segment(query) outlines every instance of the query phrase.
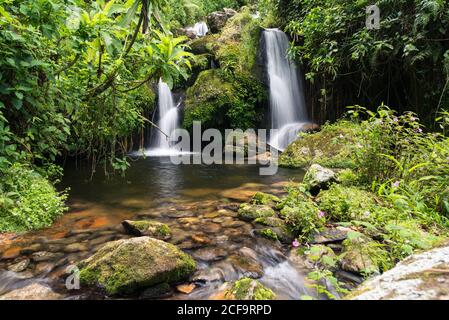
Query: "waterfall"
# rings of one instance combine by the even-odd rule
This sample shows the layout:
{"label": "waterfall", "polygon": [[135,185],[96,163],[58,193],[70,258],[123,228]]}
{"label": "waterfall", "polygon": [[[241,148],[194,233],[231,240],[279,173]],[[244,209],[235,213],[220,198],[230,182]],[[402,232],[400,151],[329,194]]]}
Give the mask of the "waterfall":
{"label": "waterfall", "polygon": [[157,121],[157,124],[161,131],[154,129],[153,130],[155,137],[150,149],[146,154],[156,156],[169,155],[176,151],[171,148],[168,137],[166,135],[170,136],[170,135],[179,125],[179,114],[178,105],[175,105],[172,93],[168,85],[161,80],[160,79],[158,87],[158,99],[159,117]]}
{"label": "waterfall", "polygon": [[203,22],[198,22],[194,25],[193,30],[198,37],[202,37],[206,36],[206,35],[209,31],[209,29],[206,23],[202,21]]}
{"label": "waterfall", "polygon": [[299,80],[298,74],[298,70],[293,62],[287,58],[287,53],[289,42],[287,35],[283,32],[277,29],[268,29],[264,31],[264,37],[266,49],[267,69],[269,80],[270,98],[271,128],[279,131],[270,138],[270,144],[274,147],[282,151],[292,142],[297,139],[297,136],[307,122],[307,114],[302,84]]}

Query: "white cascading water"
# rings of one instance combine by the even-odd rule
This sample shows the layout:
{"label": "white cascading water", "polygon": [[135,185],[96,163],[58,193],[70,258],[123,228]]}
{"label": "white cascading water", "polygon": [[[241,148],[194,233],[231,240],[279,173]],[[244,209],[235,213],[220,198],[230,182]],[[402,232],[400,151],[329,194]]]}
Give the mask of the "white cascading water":
{"label": "white cascading water", "polygon": [[303,89],[298,77],[298,70],[293,62],[287,56],[287,52],[289,44],[289,39],[285,33],[277,29],[268,29],[264,31],[264,38],[266,47],[267,69],[269,78],[270,98],[271,128],[279,130],[270,139],[270,145],[283,152],[287,146],[292,142],[297,139],[299,133],[307,123],[307,114]]}
{"label": "white cascading water", "polygon": [[198,22],[194,25],[193,30],[198,37],[202,37],[206,36],[209,31],[209,29],[207,25],[203,20],[202,22]]}
{"label": "white cascading water", "polygon": [[175,105],[172,93],[168,85],[161,80],[160,79],[158,87],[158,100],[159,116],[157,124],[160,130],[154,128],[153,131],[155,135],[154,142],[149,150],[145,153],[151,156],[163,156],[170,155],[177,152],[170,145],[170,141],[166,135],[170,136],[173,131],[179,127],[179,113],[178,106]]}

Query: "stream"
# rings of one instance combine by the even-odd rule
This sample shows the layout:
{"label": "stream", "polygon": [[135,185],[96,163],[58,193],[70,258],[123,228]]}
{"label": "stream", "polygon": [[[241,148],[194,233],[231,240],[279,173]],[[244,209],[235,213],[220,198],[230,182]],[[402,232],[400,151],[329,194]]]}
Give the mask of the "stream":
{"label": "stream", "polygon": [[172,237],[169,241],[192,255],[198,263],[197,271],[191,279],[197,286],[189,295],[175,292],[168,299],[215,299],[222,289],[225,282],[234,281],[244,276],[257,278],[276,293],[279,299],[300,299],[301,295],[311,294],[304,283],[307,270],[288,258],[288,249],[274,242],[255,236],[253,232],[256,226],[238,219],[236,211],[240,203],[246,201],[258,191],[282,195],[289,180],[300,181],[303,175],[302,171],[280,168],[276,176],[259,176],[259,166],[251,165],[173,165],[168,158],[142,158],[133,162],[125,177],[106,178],[98,172],[90,182],[88,169],[78,168],[72,163],[66,166],[64,179],[59,187],[63,189],[70,187],[68,205],[70,210],[50,228],[0,239],[0,295],[34,282],[43,282],[67,299],[107,299],[99,290],[88,288],[70,291],[65,288],[66,268],[91,255],[107,242],[131,237],[124,233],[120,226],[122,220],[155,220],[168,224],[172,231]]}

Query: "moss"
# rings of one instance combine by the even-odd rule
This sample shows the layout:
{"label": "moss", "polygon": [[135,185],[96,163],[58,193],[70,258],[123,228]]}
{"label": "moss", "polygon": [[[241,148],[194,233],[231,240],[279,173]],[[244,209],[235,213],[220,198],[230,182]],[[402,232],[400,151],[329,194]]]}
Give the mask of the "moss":
{"label": "moss", "polygon": [[138,236],[148,236],[163,240],[167,240],[171,235],[171,231],[168,225],[155,221],[133,221],[126,220],[122,224],[127,231],[132,234]]}
{"label": "moss", "polygon": [[274,211],[271,207],[264,205],[256,205],[246,204],[246,203],[241,205],[238,211],[238,217],[244,220],[249,221],[255,220],[255,219],[263,217],[271,217],[275,216],[275,212]]}
{"label": "moss", "polygon": [[238,300],[275,300],[276,296],[271,289],[264,287],[259,281],[252,279],[248,278],[244,278],[235,282],[229,292]]}
{"label": "moss", "polygon": [[217,50],[217,35],[206,35],[205,37],[201,37],[193,40],[189,43],[190,50],[189,51],[196,55],[209,54],[214,55],[216,50]]}
{"label": "moss", "polygon": [[277,196],[261,192],[258,192],[252,197],[251,202],[252,204],[263,205],[269,205],[278,203],[280,200]]}
{"label": "moss", "polygon": [[285,226],[285,222],[281,219],[274,217],[261,217],[256,219],[255,218],[254,222],[260,224],[267,226],[274,227],[281,227]]}
{"label": "moss", "polygon": [[88,285],[97,285],[105,289],[106,293],[113,295],[131,293],[141,288],[149,287],[161,283],[175,283],[184,279],[193,273],[196,268],[196,262],[188,255],[184,253],[172,245],[165,242],[147,237],[142,237],[125,240],[121,240],[108,243],[95,254],[87,260],[83,261],[79,264],[81,283]]}
{"label": "moss", "polygon": [[356,134],[360,129],[359,125],[343,120],[341,120],[334,124],[325,124],[320,132],[309,134],[305,134],[299,139],[291,144],[281,155],[279,161],[280,166],[284,167],[303,168],[309,166],[314,163],[325,167],[334,168],[354,168],[355,164],[351,156],[353,147],[357,144]]}
{"label": "moss", "polygon": [[356,187],[347,187],[339,185],[333,185],[329,190],[321,191],[317,199],[321,210],[325,212],[329,218],[336,222],[341,222],[355,220],[370,220],[374,217],[372,215],[377,207],[377,203],[382,203],[373,193],[362,190]]}
{"label": "moss", "polygon": [[349,169],[345,169],[337,173],[337,180],[341,185],[346,186],[357,186],[360,182],[360,178],[353,170]]}
{"label": "moss", "polygon": [[278,239],[279,241],[278,236],[272,229],[268,228],[264,229],[256,230],[255,233],[267,239],[277,241]]}

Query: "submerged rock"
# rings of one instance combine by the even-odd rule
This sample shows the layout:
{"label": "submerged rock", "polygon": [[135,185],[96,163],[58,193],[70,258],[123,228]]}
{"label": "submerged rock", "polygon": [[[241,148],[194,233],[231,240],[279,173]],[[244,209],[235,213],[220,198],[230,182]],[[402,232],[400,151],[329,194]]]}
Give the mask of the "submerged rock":
{"label": "submerged rock", "polygon": [[275,300],[276,296],[271,289],[267,288],[258,281],[253,279],[247,278],[242,278],[234,283],[228,292],[228,297],[238,300]]}
{"label": "submerged rock", "polygon": [[430,251],[413,255],[401,262],[394,268],[377,277],[367,281],[349,295],[346,299],[363,300],[434,300],[436,299],[445,300],[449,299],[449,247],[436,248]]}
{"label": "submerged rock", "polygon": [[41,283],[35,282],[9,292],[1,296],[0,295],[0,300],[55,300],[62,299],[61,295],[55,292],[49,287]]}
{"label": "submerged rock", "polygon": [[180,250],[174,245],[149,237],[141,237],[125,240],[120,240],[108,243],[101,248],[98,252],[89,258],[79,263],[80,270],[80,279],[83,284],[88,285],[97,285],[104,288],[108,294],[113,294],[130,293],[139,289],[156,285],[162,283],[174,283],[183,280],[192,274],[196,267],[196,263],[191,257]]}
{"label": "submerged rock", "polygon": [[246,277],[253,278],[258,278],[262,277],[263,273],[263,268],[261,264],[255,259],[249,256],[246,256],[241,253],[238,254],[235,254],[228,257],[229,258],[225,261],[230,263],[238,273]]}
{"label": "submerged rock", "polygon": [[173,291],[170,285],[166,283],[162,283],[147,289],[140,295],[140,299],[146,300],[153,299],[158,299],[167,298],[173,295]]}
{"label": "submerged rock", "polygon": [[137,236],[147,236],[158,239],[163,240],[167,240],[171,238],[171,233],[170,228],[166,224],[155,221],[133,221],[127,220],[122,222],[122,224],[127,233]]}
{"label": "submerged rock", "polygon": [[238,217],[243,220],[247,221],[251,221],[256,219],[259,218],[267,217],[271,217],[275,216],[275,212],[274,211],[270,206],[264,205],[253,205],[244,203],[240,207],[239,211],[238,212]]}
{"label": "submerged rock", "polygon": [[304,178],[304,183],[308,185],[310,190],[312,194],[318,194],[320,190],[327,189],[331,183],[336,181],[336,174],[333,170],[325,168],[317,164],[313,164],[309,169],[306,174]]}
{"label": "submerged rock", "polygon": [[224,259],[227,255],[227,251],[223,249],[219,248],[210,247],[206,247],[206,248],[199,249],[193,252],[192,254],[194,258],[200,260],[208,262],[211,261],[218,261]]}

